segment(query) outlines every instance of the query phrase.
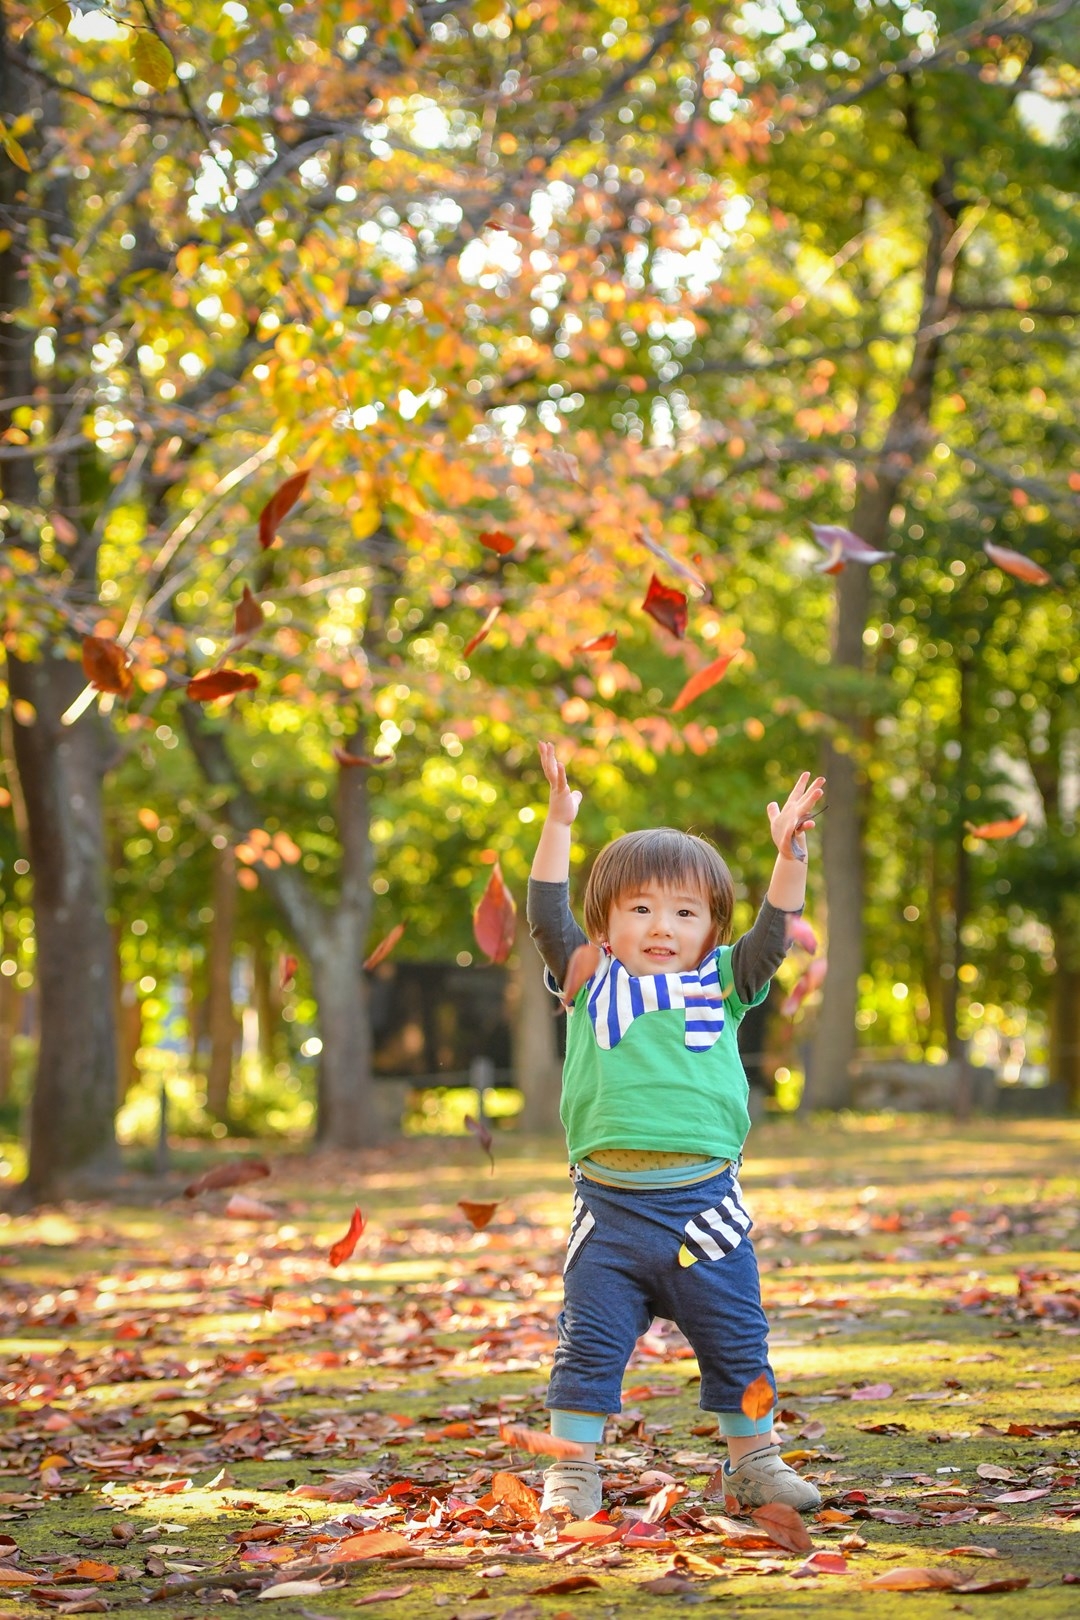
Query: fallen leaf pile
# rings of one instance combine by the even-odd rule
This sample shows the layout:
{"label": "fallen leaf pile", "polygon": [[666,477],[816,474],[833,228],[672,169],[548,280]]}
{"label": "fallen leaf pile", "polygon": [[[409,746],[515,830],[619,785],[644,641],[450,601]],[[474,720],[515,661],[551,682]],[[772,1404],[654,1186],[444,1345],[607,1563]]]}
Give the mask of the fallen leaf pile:
{"label": "fallen leaf pile", "polygon": [[[1076,1204],[1062,1176],[1015,1193],[1005,1143],[977,1187],[947,1197],[937,1170],[918,1186],[912,1156],[944,1151],[907,1126],[849,1153],[829,1142],[827,1173],[802,1127],[780,1152],[759,1132],[774,1169],[745,1173],[771,1319],[784,1455],[822,1491],[823,1509],[805,1518],[779,1506],[744,1512],[725,1494],[715,1422],[697,1408],[697,1369],[690,1347],[670,1323],[657,1321],[638,1342],[604,1449],[605,1510],[585,1523],[540,1513],[543,1469],[561,1447],[548,1435],[543,1393],[552,1350],[570,1195],[558,1161],[532,1166],[505,1137],[491,1199],[457,1196],[491,1181],[475,1141],[407,1143],[365,1161],[232,1158],[178,1182],[158,1209],[69,1208],[0,1226],[0,1332],[10,1345],[0,1384],[0,1583],[7,1606],[78,1614],[167,1602],[317,1601],[307,1613],[425,1593],[454,1593],[452,1615],[524,1616],[542,1595],[634,1590],[637,1605],[756,1590],[951,1591],[959,1601],[1069,1577],[1065,1534],[1080,1513],[1080,1424],[1053,1369],[1080,1336],[1074,1274]],[[266,1215],[237,1224],[228,1208],[257,1179]],[[755,1384],[743,1396],[746,1411],[761,1412],[769,1393]],[[876,1158],[881,1186],[862,1180],[867,1155]]]}

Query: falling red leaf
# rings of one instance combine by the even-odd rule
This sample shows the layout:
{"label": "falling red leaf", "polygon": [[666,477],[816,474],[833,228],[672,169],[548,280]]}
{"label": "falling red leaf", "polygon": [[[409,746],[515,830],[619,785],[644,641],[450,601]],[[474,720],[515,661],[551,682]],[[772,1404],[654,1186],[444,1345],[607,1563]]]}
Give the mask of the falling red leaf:
{"label": "falling red leaf", "polygon": [[796,1013],[804,1000],[823,983],[827,972],[827,958],[819,957],[810,963],[784,999],[779,1009],[781,1017],[790,1018]]}
{"label": "falling red leaf", "polygon": [[462,651],[462,658],[466,658],[486,639],[489,632],[501,612],[501,605],[495,605],[489,611],[480,627],[465,645]]}
{"label": "falling red leaf", "polygon": [[806,919],[796,916],[788,917],[786,932],[788,941],[797,945],[812,955],[816,953],[818,946],[817,938],[811,925]]}
{"label": "falling red leaf", "polygon": [[773,1502],[751,1510],[751,1517],[754,1523],[779,1545],[792,1552],[799,1553],[812,1550],[813,1543],[804,1523],[797,1511],[786,1504]]}
{"label": "falling red leaf", "polygon": [[365,1224],[361,1211],[357,1206],[353,1212],[348,1230],[344,1237],[333,1244],[329,1252],[329,1262],[332,1267],[337,1267],[352,1255],[364,1230]]}
{"label": "falling red leaf", "polygon": [[132,689],[133,677],[126,652],[116,642],[93,635],[86,635],[82,642],[82,667],[88,681],[97,691],[126,697]]}
{"label": "falling red leaf", "polygon": [[586,1448],[578,1442],[558,1437],[546,1432],[532,1430],[523,1425],[503,1424],[499,1430],[499,1437],[513,1448],[535,1455],[547,1455],[565,1459],[579,1459],[587,1455]]}
{"label": "falling red leaf", "polygon": [[389,956],[405,931],[406,923],[401,922],[393,926],[388,934],[381,940],[363,962],[363,967],[368,970],[373,969]]}
{"label": "falling red leaf", "polygon": [[490,878],[473,916],[473,929],[477,944],[492,963],[499,964],[507,960],[514,945],[516,920],[516,905],[503,879],[500,866],[497,860],[493,865]]}
{"label": "falling red leaf", "polygon": [[564,977],[564,983],[562,989],[562,1003],[567,1009],[572,1006],[579,991],[597,971],[602,957],[602,952],[598,946],[585,942],[574,950],[569,959]]}
{"label": "falling red leaf", "polygon": [[310,477],[310,469],[305,469],[288,478],[277,490],[260,513],[258,523],[260,547],[265,550],[274,543],[278,526],[302,494]]}
{"label": "falling red leaf", "polygon": [[334,760],[344,768],[362,767],[375,768],[393,764],[395,756],[391,755],[372,756],[356,755],[336,746],[332,751]]}
{"label": "falling red leaf", "polygon": [[468,1131],[477,1137],[479,1144],[489,1157],[492,1174],[494,1171],[494,1161],[493,1148],[494,1138],[485,1120],[478,1121],[472,1115],[466,1115],[463,1120]]}
{"label": "falling red leaf", "polygon": [[253,672],[222,668],[208,671],[192,678],[187,685],[187,695],[192,701],[203,702],[210,701],[242,691],[257,688],[259,683],[257,675]]}
{"label": "falling red leaf", "polygon": [[738,653],[737,648],[723,654],[690,677],[686,682],[672,705],[672,712],[678,712],[684,709],[723,678],[729,666]]}
{"label": "falling red leaf", "polygon": [[516,543],[514,539],[501,530],[480,532],[479,538],[480,544],[486,548],[500,555],[505,555],[512,551]]}
{"label": "falling red leaf", "polygon": [[280,960],[279,969],[279,987],[283,992],[292,987],[298,967],[298,959],[292,955],[283,955]]}
{"label": "falling red leaf", "polygon": [[846,561],[860,562],[867,565],[892,558],[893,553],[876,549],[852,531],[841,525],[823,525],[811,524],[810,527],[816,541],[830,555],[830,562],[837,554]]}
{"label": "falling red leaf", "polygon": [[236,607],[234,617],[234,640],[246,639],[258,631],[264,622],[264,609],[245,583],[240,601]]}
{"label": "falling red leaf", "polygon": [[1012,837],[1026,825],[1028,818],[1026,813],[1022,813],[1013,818],[977,825],[965,821],[965,827],[971,836],[986,840],[1000,840]]}
{"label": "falling red leaf", "polygon": [[680,640],[685,636],[688,622],[688,599],[682,591],[664,585],[655,574],[651,578],[642,609]]}
{"label": "falling red leaf", "polygon": [[574,654],[583,654],[613,650],[617,644],[618,636],[616,632],[608,632],[596,636],[585,641],[572,649]]}
{"label": "falling red leaf", "polygon": [[757,1378],[744,1390],[741,1400],[741,1410],[746,1417],[756,1421],[771,1412],[775,1403],[775,1395],[772,1385],[767,1377],[763,1374]]}
{"label": "falling red leaf", "polygon": [[262,1158],[239,1158],[216,1166],[201,1175],[184,1188],[184,1197],[192,1198],[206,1191],[238,1186],[267,1177],[271,1174],[270,1165]]}
{"label": "falling red leaf", "polygon": [[476,1202],[469,1200],[459,1200],[458,1205],[475,1232],[480,1231],[487,1227],[499,1206],[499,1201],[489,1202]]}
{"label": "falling red leaf", "polygon": [[1036,584],[1045,584],[1051,582],[1051,575],[1039,565],[1022,553],[1010,548],[1000,546],[988,541],[983,541],[983,548],[990,561],[1003,571],[1025,582]]}

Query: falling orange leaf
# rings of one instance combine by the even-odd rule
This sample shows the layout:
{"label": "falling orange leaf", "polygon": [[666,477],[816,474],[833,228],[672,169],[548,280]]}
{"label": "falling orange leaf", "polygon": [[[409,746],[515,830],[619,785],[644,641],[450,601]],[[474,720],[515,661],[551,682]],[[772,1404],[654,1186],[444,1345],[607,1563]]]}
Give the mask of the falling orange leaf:
{"label": "falling orange leaf", "polygon": [[462,651],[462,658],[467,658],[487,637],[489,632],[502,610],[500,605],[495,605],[489,611],[480,627],[465,645]]}
{"label": "falling orange leaf", "polygon": [[222,668],[208,671],[192,678],[187,684],[187,695],[192,701],[207,702],[243,691],[257,688],[259,683],[258,676],[253,672]]}
{"label": "falling orange leaf", "polygon": [[487,1227],[499,1206],[499,1201],[489,1202],[476,1202],[469,1200],[459,1200],[458,1205],[475,1232],[480,1231]]}
{"label": "falling orange leaf", "polygon": [[337,1267],[352,1255],[366,1225],[360,1209],[355,1207],[348,1230],[344,1237],[334,1243],[329,1252],[329,1262],[332,1267]]}
{"label": "falling orange leaf", "polygon": [[279,967],[279,987],[283,992],[292,987],[298,967],[298,960],[295,956],[286,954],[281,957]]}
{"label": "falling orange leaf", "polygon": [[744,1390],[741,1400],[741,1410],[745,1416],[755,1421],[764,1417],[772,1411],[775,1403],[775,1395],[771,1382],[763,1373]]}
{"label": "falling orange leaf", "polygon": [[473,919],[474,936],[479,947],[492,963],[499,964],[507,960],[514,945],[516,922],[516,905],[504,881],[499,863],[496,861],[483,894],[475,909]]}
{"label": "falling orange leaf", "polygon": [[516,543],[514,539],[501,530],[481,532],[478,538],[481,545],[490,550],[500,555],[505,555],[512,551]]}
{"label": "falling orange leaf", "polygon": [[499,1430],[499,1437],[513,1448],[535,1455],[549,1455],[559,1458],[581,1458],[587,1455],[586,1448],[580,1443],[558,1437],[546,1432],[532,1430],[523,1425],[503,1424]]}
{"label": "falling orange leaf", "polygon": [[1026,813],[1022,813],[1010,819],[976,825],[970,822],[964,822],[965,827],[971,836],[986,840],[1000,840],[1012,837],[1026,825],[1028,818]]}
{"label": "falling orange leaf", "polygon": [[261,511],[258,522],[260,548],[265,550],[273,544],[279,524],[297,501],[307,485],[311,468],[296,473],[284,481]]}
{"label": "falling orange leaf", "polygon": [[82,667],[88,681],[97,691],[126,697],[132,689],[133,677],[126,652],[116,642],[93,635],[86,635],[82,642]]}
{"label": "falling orange leaf", "polygon": [[1000,546],[988,541],[983,541],[983,548],[987,556],[998,568],[1023,581],[1035,584],[1045,584],[1051,582],[1051,575],[1038,564],[1022,553],[1010,548]]}
{"label": "falling orange leaf", "polygon": [[686,682],[672,705],[672,712],[678,712],[684,709],[723,678],[729,666],[738,653],[738,648],[722,654],[716,659],[690,677]]}
{"label": "falling orange leaf", "polygon": [[368,970],[373,969],[389,956],[405,931],[406,923],[401,922],[393,926],[389,932],[376,946],[363,962],[363,967]]}
{"label": "falling orange leaf", "polygon": [[572,651],[576,654],[583,654],[613,650],[618,643],[618,636],[616,632],[607,632],[591,638],[574,647]]}

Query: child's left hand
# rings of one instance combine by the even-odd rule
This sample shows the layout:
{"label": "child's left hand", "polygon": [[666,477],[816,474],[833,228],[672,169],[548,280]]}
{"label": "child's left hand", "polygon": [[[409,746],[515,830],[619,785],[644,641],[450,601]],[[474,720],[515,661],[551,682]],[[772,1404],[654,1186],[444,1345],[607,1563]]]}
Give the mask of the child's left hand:
{"label": "child's left hand", "polygon": [[819,776],[811,782],[809,773],[803,771],[782,808],[774,801],[767,805],[771,835],[782,857],[804,861],[808,858],[804,833],[813,827],[812,810],[823,795],[825,779]]}

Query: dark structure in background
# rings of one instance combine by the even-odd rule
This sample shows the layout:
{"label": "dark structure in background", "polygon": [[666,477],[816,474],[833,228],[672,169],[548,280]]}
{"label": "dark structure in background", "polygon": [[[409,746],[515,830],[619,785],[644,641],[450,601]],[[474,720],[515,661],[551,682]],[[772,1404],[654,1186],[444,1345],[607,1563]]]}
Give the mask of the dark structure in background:
{"label": "dark structure in background", "polygon": [[[469,1085],[471,1067],[477,1058],[489,1060],[494,1066],[494,1085],[513,1085],[510,995],[510,975],[502,966],[460,967],[452,963],[407,962],[381,964],[371,982],[371,1013],[374,1038],[374,1072],[378,1078],[408,1079],[419,1085]],[[739,1029],[739,1043],[750,1085],[771,1093],[773,1077],[764,1060],[770,998],[746,1014]],[[560,1052],[565,1046],[565,1022],[551,999]]]}
{"label": "dark structure in background", "polygon": [[494,1084],[512,1084],[511,1031],[508,1000],[511,976],[502,967],[460,967],[455,964],[407,962],[382,964],[371,979],[370,1005],[374,1040],[373,1069],[378,1078],[410,1079],[418,1085],[469,1085],[471,1067],[476,1059],[487,1059],[494,1067]]}

